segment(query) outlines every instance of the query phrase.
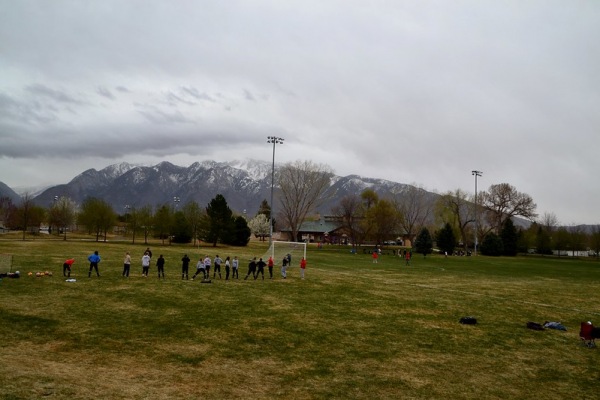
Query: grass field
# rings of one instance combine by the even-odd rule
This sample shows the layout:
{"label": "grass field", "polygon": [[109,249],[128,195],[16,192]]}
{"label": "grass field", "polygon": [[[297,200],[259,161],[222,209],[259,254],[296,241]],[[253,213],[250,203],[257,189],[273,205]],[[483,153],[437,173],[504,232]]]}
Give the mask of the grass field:
{"label": "grass field", "polygon": [[[297,259],[287,280],[244,281],[246,262],[242,262],[239,281],[213,280],[212,284],[180,280],[180,259],[186,251],[194,263],[200,255],[238,256],[243,260],[264,254],[268,245],[254,242],[247,248],[162,246],[157,241],[150,244],[155,257],[162,252],[166,259],[166,280],[158,280],[153,261],[150,278],[142,278],[140,259],[146,245],[73,241],[0,240],[0,253],[14,254],[13,267],[25,275],[18,279],[3,279],[0,283],[0,399],[58,398],[63,399],[399,399],[600,399],[600,350],[582,347],[578,334],[580,321],[600,322],[600,263],[594,260],[523,257],[511,258],[415,256],[410,266],[390,255],[384,255],[376,265],[368,254],[352,255],[346,247],[309,247],[306,280],[298,279]],[[547,321],[561,321],[569,331],[532,331],[525,327],[527,321]],[[94,250],[101,252],[100,278],[87,276],[87,256]],[[62,263],[68,256],[77,258],[72,273],[77,282],[68,284],[62,276]],[[132,252],[132,277],[121,278],[123,252]],[[479,324],[470,326],[457,323],[461,316],[474,315]],[[52,270],[53,277],[27,277],[26,272]]]}

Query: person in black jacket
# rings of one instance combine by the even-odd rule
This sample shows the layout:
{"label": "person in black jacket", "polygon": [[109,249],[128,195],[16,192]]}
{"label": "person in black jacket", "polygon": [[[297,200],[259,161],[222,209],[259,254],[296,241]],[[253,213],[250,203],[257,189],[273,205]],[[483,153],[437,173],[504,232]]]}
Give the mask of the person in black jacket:
{"label": "person in black jacket", "polygon": [[256,257],[254,257],[250,262],[248,266],[248,272],[245,278],[243,279],[247,280],[247,279],[252,273],[252,275],[256,280]]}
{"label": "person in black jacket", "polygon": [[158,273],[158,277],[160,280],[161,276],[161,272],[162,274],[162,278],[165,278],[164,268],[165,262],[165,258],[164,260],[162,253],[157,260],[156,265],[157,265]]}
{"label": "person in black jacket", "polygon": [[190,259],[186,253],[182,259],[181,258],[182,264],[182,280],[184,279],[188,280],[189,278],[188,271],[189,273],[189,264],[191,260]]}

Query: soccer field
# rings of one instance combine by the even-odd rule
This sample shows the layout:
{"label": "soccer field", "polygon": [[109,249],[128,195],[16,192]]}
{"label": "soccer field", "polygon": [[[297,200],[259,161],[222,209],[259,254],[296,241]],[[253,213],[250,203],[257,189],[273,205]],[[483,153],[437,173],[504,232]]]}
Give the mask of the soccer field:
{"label": "soccer field", "polygon": [[[347,247],[308,247],[306,280],[299,280],[298,260],[293,260],[286,281],[280,278],[277,264],[274,279],[245,280],[248,258],[263,255],[269,244],[253,242],[248,248],[163,246],[152,242],[153,260],[149,278],[141,277],[141,257],[147,245],[69,241],[0,241],[0,253],[13,254],[13,271],[20,270],[22,277],[0,281],[0,399],[58,398],[63,399],[232,399],[318,399],[329,398],[352,399],[513,399],[600,398],[600,349],[583,347],[578,334],[580,322],[589,320],[600,325],[600,265],[599,261],[534,257],[513,258],[414,256],[409,267],[398,257],[384,254],[376,265],[369,254],[351,254]],[[181,280],[180,260],[185,252],[190,256],[192,274],[199,256],[240,257],[240,280],[213,279],[212,284]],[[535,331],[526,329],[526,322],[562,321],[568,331]],[[97,249],[101,255],[100,278],[87,276],[87,256]],[[61,263],[70,256],[76,259],[72,274],[76,282],[64,282]],[[154,261],[162,253],[166,260],[166,279],[158,280]],[[131,277],[121,277],[123,255],[127,250],[132,254]],[[477,317],[478,325],[460,325],[457,320],[466,315]],[[51,271],[53,276],[29,277],[27,272]]]}

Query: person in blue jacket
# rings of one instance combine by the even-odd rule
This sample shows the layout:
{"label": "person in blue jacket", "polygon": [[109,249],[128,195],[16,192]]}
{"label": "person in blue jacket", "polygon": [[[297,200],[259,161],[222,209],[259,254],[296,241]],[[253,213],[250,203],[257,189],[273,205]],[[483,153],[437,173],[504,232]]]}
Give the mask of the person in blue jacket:
{"label": "person in blue jacket", "polygon": [[88,275],[88,277],[91,277],[92,270],[95,269],[97,276],[100,277],[99,271],[98,269],[98,265],[101,260],[100,255],[99,257],[98,251],[96,251],[88,257],[88,261],[90,262],[90,267]]}

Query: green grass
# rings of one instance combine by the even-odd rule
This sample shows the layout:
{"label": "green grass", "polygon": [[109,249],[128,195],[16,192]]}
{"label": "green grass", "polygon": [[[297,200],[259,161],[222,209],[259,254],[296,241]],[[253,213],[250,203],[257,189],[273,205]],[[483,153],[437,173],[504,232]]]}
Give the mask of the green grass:
{"label": "green grass", "polygon": [[[243,281],[247,268],[243,261],[239,281],[213,280],[212,284],[180,280],[180,260],[186,251],[194,263],[202,255],[238,256],[242,260],[265,254],[267,244],[253,242],[248,248],[164,246],[155,241],[150,245],[155,256],[165,254],[167,279],[158,280],[153,262],[150,278],[142,278],[140,259],[146,244],[84,242],[74,238],[66,242],[36,239],[32,241],[0,240],[0,253],[14,254],[13,268],[25,274],[21,279],[4,279],[0,284],[0,399],[60,398],[89,399],[205,398],[310,399],[344,398],[371,399],[499,399],[600,398],[600,350],[582,347],[577,333],[582,320],[600,321],[600,262],[589,260],[524,257],[511,258],[415,256],[409,268],[402,260],[385,254],[376,265],[368,254],[351,255],[348,248],[327,246],[320,250],[309,246],[306,280],[299,280],[296,259],[288,280],[280,280],[277,267],[274,281]],[[526,330],[526,321],[562,321],[568,332]],[[88,278],[86,256],[97,249],[102,257],[99,277]],[[62,262],[68,257],[76,257],[73,274],[78,282],[68,284],[62,276]],[[133,261],[131,278],[121,278],[123,252],[131,251]],[[474,315],[480,323],[470,327],[458,323],[460,316]],[[26,272],[53,271],[53,277],[27,277]]]}

